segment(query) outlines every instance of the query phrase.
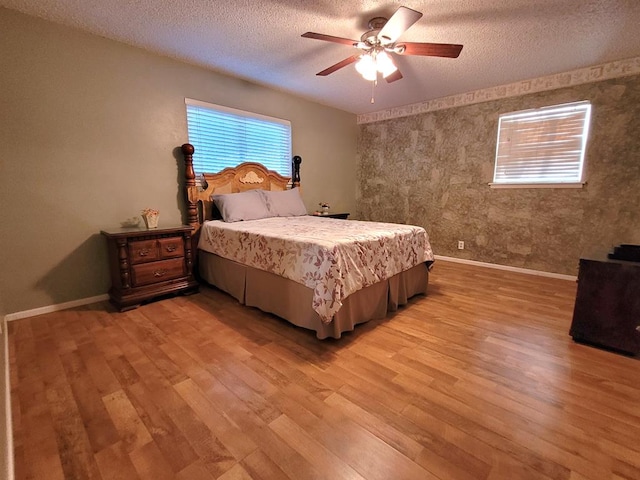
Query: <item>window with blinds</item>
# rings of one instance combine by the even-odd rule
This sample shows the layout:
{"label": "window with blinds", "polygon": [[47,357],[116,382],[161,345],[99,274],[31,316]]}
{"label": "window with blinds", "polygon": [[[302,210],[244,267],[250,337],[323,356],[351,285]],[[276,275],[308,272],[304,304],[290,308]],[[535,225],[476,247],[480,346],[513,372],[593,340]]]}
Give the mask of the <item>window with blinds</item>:
{"label": "window with blinds", "polygon": [[217,172],[227,167],[232,167],[244,162],[257,162],[284,176],[291,177],[291,125],[289,121],[185,98],[189,141],[194,147],[193,164],[196,175],[205,172]]}
{"label": "window with blinds", "polygon": [[499,116],[499,121],[494,178],[491,187],[512,186],[539,186],[580,187],[584,182],[584,162],[591,110],[591,104],[585,101],[505,114]]}

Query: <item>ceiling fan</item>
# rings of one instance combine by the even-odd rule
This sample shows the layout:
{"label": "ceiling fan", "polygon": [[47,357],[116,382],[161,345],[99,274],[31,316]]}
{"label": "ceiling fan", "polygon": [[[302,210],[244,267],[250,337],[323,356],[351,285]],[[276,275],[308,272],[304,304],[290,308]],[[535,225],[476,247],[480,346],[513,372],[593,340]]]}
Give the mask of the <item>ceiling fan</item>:
{"label": "ceiling fan", "polygon": [[362,35],[360,41],[311,32],[304,33],[302,37],[315,39],[348,45],[356,48],[362,51],[335,64],[316,74],[320,76],[326,76],[356,61],[356,69],[367,80],[376,82],[379,72],[388,83],[399,80],[403,77],[389,54],[431,56],[457,58],[464,45],[435,43],[397,42],[399,37],[409,28],[422,17],[422,13],[402,6],[388,19],[381,17],[375,17],[369,21],[369,30]]}

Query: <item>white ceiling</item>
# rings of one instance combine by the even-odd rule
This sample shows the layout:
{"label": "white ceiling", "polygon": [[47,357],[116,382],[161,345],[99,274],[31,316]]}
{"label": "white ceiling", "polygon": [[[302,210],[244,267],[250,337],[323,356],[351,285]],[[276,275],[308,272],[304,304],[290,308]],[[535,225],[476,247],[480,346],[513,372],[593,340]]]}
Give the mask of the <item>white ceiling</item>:
{"label": "white ceiling", "polygon": [[[538,77],[617,60],[640,56],[640,0],[405,0],[401,1],[289,0],[239,1],[193,0],[0,0],[0,5],[70,26],[305,97],[352,113],[361,114]],[[401,4],[425,14],[399,39],[412,42],[458,43],[465,45],[458,59],[411,56],[396,57],[404,78],[391,84],[381,81],[375,89],[375,104],[370,104],[372,84],[359,77],[352,64],[326,77],[316,77],[316,73],[358,52],[349,46],[303,38],[300,34],[309,31],[358,40],[367,27],[368,20],[377,16],[390,17]]]}

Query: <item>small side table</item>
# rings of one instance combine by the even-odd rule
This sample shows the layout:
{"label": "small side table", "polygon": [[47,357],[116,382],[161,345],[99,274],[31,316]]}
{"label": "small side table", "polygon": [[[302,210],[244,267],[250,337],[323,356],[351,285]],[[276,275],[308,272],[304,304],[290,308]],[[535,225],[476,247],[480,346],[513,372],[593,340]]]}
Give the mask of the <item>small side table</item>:
{"label": "small side table", "polygon": [[313,214],[313,216],[324,218],[343,219],[348,219],[350,213],[330,213],[328,214]]}
{"label": "small side table", "polygon": [[196,293],[199,286],[192,273],[193,265],[191,234],[192,230],[190,226],[176,226],[172,227],[148,229],[143,227],[124,228],[100,231],[107,239],[112,286],[109,293],[111,303],[121,311],[136,308],[144,301],[170,293]]}

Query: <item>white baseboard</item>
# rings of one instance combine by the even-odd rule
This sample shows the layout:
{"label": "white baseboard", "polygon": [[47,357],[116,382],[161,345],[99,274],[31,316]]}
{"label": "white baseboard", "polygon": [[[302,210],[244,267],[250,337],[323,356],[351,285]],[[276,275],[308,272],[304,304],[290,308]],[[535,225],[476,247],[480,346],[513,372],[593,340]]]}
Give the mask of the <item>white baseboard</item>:
{"label": "white baseboard", "polygon": [[574,281],[578,278],[576,276],[535,270],[517,267],[503,265],[483,262],[439,255],[435,255],[435,259],[439,260],[466,264],[508,271],[533,275],[553,278]]}
{"label": "white baseboard", "polygon": [[104,294],[96,296],[80,299],[58,304],[41,307],[34,309],[8,314],[4,317],[5,321],[11,321],[43,314],[67,309],[107,300],[109,298],[108,294]]}
{"label": "white baseboard", "polygon": [[14,455],[13,432],[11,404],[10,371],[8,345],[8,335],[6,327],[6,320],[2,320],[4,334],[1,339],[3,343],[4,379],[5,398],[4,425],[6,436],[5,451],[1,453],[5,456],[5,475],[7,480],[14,480],[15,476],[14,465]]}

